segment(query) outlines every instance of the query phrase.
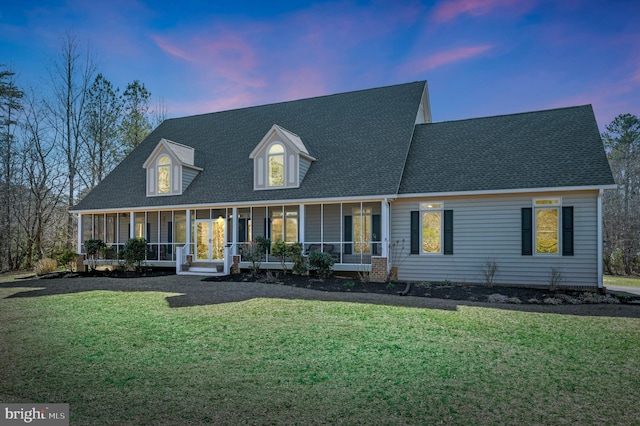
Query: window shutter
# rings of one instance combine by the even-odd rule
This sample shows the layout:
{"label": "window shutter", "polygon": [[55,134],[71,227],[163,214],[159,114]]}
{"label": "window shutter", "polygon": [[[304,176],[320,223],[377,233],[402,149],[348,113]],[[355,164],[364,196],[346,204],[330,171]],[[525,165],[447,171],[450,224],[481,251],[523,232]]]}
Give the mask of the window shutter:
{"label": "window shutter", "polygon": [[171,243],[173,242],[173,232],[172,221],[168,221],[168,242]]}
{"label": "window shutter", "polygon": [[411,211],[410,222],[410,254],[419,254],[420,250],[420,220],[419,211]]}
{"label": "window shutter", "polygon": [[444,213],[444,255],[453,255],[453,210],[445,210]]}
{"label": "window shutter", "polygon": [[532,208],[522,208],[521,218],[522,236],[521,240],[522,244],[522,255],[532,256],[533,240],[532,213]]}
{"label": "window shutter", "polygon": [[573,227],[573,209],[572,205],[567,207],[562,207],[562,256],[574,256],[574,246],[573,242],[574,238]]}
{"label": "window shutter", "polygon": [[146,233],[145,238],[148,244],[149,240],[150,242],[151,229],[151,225],[152,224],[148,223],[146,225]]}
{"label": "window shutter", "polygon": [[[344,231],[343,229],[344,234],[343,238],[344,242],[352,242],[352,216],[344,216]],[[352,244],[345,244],[344,250],[344,254],[352,254]]]}
{"label": "window shutter", "polygon": [[[381,241],[381,215],[372,215],[372,241],[377,242]],[[381,250],[379,244],[372,244],[372,251],[373,255],[379,255]]]}

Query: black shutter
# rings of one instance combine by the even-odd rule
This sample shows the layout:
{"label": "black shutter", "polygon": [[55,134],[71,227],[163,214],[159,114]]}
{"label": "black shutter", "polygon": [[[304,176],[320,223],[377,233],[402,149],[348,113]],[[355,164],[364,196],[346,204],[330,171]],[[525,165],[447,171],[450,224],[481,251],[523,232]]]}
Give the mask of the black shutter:
{"label": "black shutter", "polygon": [[151,224],[149,223],[148,222],[146,228],[146,233],[145,238],[148,243],[150,241],[151,229]]}
{"label": "black shutter", "polygon": [[[352,216],[344,216],[344,220],[343,241],[347,243],[348,242],[352,242]],[[352,254],[352,244],[345,244],[344,249],[344,254]]]}
{"label": "black shutter", "polygon": [[171,243],[173,242],[173,235],[172,222],[170,221],[168,221],[168,242]]}
{"label": "black shutter", "polygon": [[532,221],[532,208],[522,208],[521,218],[522,238],[521,236],[522,248],[522,255],[532,255],[533,241],[533,237],[532,230],[533,232]]}
{"label": "black shutter", "polygon": [[420,254],[420,220],[419,211],[411,211],[410,222],[410,254]]}
{"label": "black shutter", "polygon": [[444,213],[444,255],[453,255],[453,210],[445,210]]}
{"label": "black shutter", "polygon": [[381,249],[380,244],[375,243],[381,241],[381,215],[372,215],[372,240],[375,244],[372,244],[372,251],[373,255],[377,255],[381,254]]}
{"label": "black shutter", "polygon": [[574,250],[573,219],[573,206],[562,207],[562,256],[574,256]]}

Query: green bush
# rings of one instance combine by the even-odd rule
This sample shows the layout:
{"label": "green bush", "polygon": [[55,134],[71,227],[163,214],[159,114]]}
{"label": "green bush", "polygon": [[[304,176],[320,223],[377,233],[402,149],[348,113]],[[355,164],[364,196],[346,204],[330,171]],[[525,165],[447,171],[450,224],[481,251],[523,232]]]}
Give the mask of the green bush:
{"label": "green bush", "polygon": [[289,246],[289,257],[293,262],[292,272],[297,275],[306,275],[308,272],[308,268],[306,258],[302,254],[303,249],[302,244],[298,243],[294,243]]}
{"label": "green bush", "polygon": [[254,238],[254,239],[242,253],[243,259],[248,260],[251,264],[251,268],[254,276],[258,274],[261,266],[261,263],[264,259],[267,251],[271,243],[270,239],[258,236]]}
{"label": "green bush", "polygon": [[316,251],[312,251],[309,256],[309,263],[312,269],[316,270],[317,273],[320,277],[325,278],[329,276],[332,272],[333,266],[335,262],[333,258],[329,253]]}
{"label": "green bush", "polygon": [[75,264],[78,254],[72,250],[67,249],[60,254],[57,259],[59,264],[64,266],[67,270],[74,271]]}
{"label": "green bush", "polygon": [[127,240],[122,251],[123,256],[125,263],[128,268],[135,268],[136,271],[141,271],[145,260],[147,248],[147,241],[143,238],[136,238]]}
{"label": "green bush", "polygon": [[97,256],[101,249],[105,247],[105,243],[99,239],[89,239],[84,241],[84,248],[89,260],[89,266],[91,270],[96,270],[96,264]]}
{"label": "green bush", "polygon": [[271,254],[279,259],[281,263],[283,271],[286,275],[287,269],[285,261],[288,256],[289,250],[289,245],[282,240],[276,240],[272,246]]}

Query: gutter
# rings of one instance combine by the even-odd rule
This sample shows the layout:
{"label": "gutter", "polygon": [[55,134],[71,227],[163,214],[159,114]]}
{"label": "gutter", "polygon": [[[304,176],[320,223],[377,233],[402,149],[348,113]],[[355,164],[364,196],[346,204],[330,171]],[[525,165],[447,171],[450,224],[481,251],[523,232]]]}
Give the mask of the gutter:
{"label": "gutter", "polygon": [[597,270],[597,285],[599,293],[601,293],[604,291],[603,280],[603,205],[602,201],[603,195],[603,189],[600,189],[598,193],[597,202]]}

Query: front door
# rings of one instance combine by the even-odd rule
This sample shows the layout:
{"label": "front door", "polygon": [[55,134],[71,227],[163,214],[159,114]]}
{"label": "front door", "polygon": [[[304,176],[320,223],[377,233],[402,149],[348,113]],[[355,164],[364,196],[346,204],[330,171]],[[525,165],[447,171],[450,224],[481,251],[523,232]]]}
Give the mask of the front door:
{"label": "front door", "polygon": [[224,260],[225,229],[225,221],[221,218],[214,220],[196,220],[196,257],[197,261],[207,261]]}

